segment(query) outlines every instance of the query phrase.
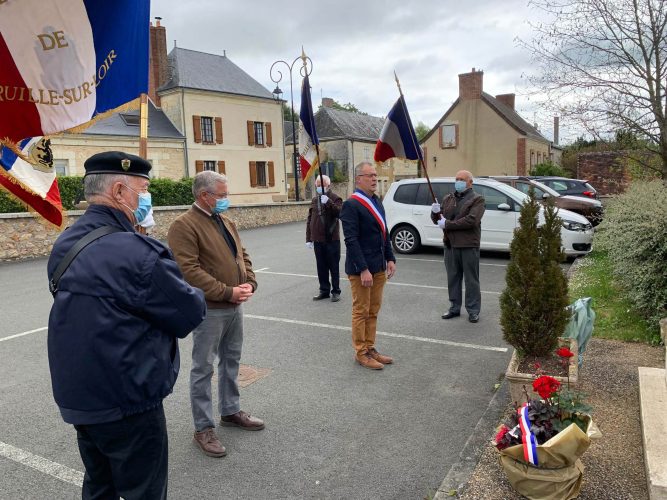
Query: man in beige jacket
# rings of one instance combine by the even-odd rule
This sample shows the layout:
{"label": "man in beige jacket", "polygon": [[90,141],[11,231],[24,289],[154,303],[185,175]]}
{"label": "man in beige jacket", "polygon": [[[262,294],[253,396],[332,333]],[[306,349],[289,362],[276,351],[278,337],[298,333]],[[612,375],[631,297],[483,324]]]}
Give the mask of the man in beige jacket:
{"label": "man in beige jacket", "polygon": [[242,304],[252,297],[258,287],[249,257],[242,245],[236,226],[224,213],[229,207],[227,177],[209,170],[195,175],[193,186],[195,202],[190,210],[176,219],[168,231],[168,242],[187,283],[203,289],[208,307],[207,317],[193,332],[192,366],[190,376],[190,394],[195,429],[194,441],[206,455],[216,457],[226,456],[226,451],[216,435],[212,407],[211,382],[214,358],[218,357],[218,406],[221,426],[235,426],[245,430],[260,430],[264,428],[264,422],[241,410],[237,380],[243,340],[243,313]]}

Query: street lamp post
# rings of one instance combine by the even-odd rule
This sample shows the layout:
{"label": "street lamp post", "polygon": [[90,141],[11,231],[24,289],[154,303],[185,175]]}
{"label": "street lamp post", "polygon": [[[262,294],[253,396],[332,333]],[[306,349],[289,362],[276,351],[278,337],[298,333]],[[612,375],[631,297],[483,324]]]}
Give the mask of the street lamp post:
{"label": "street lamp post", "polygon": [[[289,70],[291,112],[291,117],[293,141],[293,167],[295,183],[295,197],[296,201],[300,201],[298,180],[299,176],[298,161],[298,155],[296,143],[297,137],[297,130],[295,124],[295,113],[293,99],[293,84],[292,71],[296,62],[303,58],[299,56],[290,64],[283,60],[274,61],[270,69],[270,76],[272,80],[276,85],[273,94],[276,100],[280,101],[282,92],[278,84],[282,81],[283,73],[278,69],[273,70],[277,65],[284,64]],[[300,68],[300,73],[303,78],[312,72],[312,62],[308,56],[305,57],[306,64]],[[310,71],[308,68],[307,63],[310,63]]]}

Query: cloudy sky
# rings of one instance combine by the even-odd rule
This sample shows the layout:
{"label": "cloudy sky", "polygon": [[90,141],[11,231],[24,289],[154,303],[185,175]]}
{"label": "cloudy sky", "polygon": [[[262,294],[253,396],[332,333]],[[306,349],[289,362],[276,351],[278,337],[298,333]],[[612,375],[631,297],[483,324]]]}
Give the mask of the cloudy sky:
{"label": "cloudy sky", "polygon": [[[398,95],[392,72],[397,71],[414,125],[421,121],[432,127],[458,96],[458,74],[468,72],[474,67],[484,71],[484,90],[492,95],[516,92],[516,109],[529,122],[537,121],[540,129],[548,139],[552,137],[552,119],[541,115],[526,96],[525,74],[530,71],[530,56],[516,46],[515,37],[529,38],[532,34],[526,20],[535,20],[539,13],[527,6],[527,0],[418,0],[410,2],[395,0],[378,1],[350,0],[273,1],[255,0],[249,2],[208,0],[185,2],[181,0],[152,0],[151,17],[160,16],[167,32],[168,50],[176,43],[180,47],[226,56],[271,91],[275,86],[268,72],[273,62],[282,59],[291,63],[301,52],[301,45],[315,65],[310,79],[315,109],[319,105],[321,97],[332,97],[342,104],[350,102],[371,115],[385,116]],[[298,61],[294,69],[295,105],[298,109],[300,81],[296,68]],[[289,97],[289,79],[280,83],[285,98]],[[567,137],[566,124],[561,122],[561,137]]]}

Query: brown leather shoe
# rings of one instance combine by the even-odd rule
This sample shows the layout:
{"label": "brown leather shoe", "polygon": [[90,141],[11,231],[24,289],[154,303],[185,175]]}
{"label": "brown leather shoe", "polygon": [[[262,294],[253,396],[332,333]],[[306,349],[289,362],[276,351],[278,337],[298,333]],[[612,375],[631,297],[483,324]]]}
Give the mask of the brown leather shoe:
{"label": "brown leather shoe", "polygon": [[199,447],[205,455],[212,457],[222,457],[226,456],[226,449],[220,442],[213,428],[209,428],[199,432],[195,431],[193,440]]}
{"label": "brown leather shoe", "polygon": [[368,352],[371,357],[375,360],[383,364],[384,365],[393,363],[393,359],[392,357],[380,354],[375,348],[371,348]]}
{"label": "brown leather shoe", "polygon": [[265,428],[264,422],[260,418],[253,417],[242,410],[234,414],[225,416],[221,416],[220,425],[223,426],[232,426],[239,427],[245,430],[254,431],[261,430]]}
{"label": "brown leather shoe", "polygon": [[383,364],[377,361],[367,352],[362,354],[357,354],[355,358],[357,362],[362,366],[366,368],[375,370],[379,370],[384,368]]}

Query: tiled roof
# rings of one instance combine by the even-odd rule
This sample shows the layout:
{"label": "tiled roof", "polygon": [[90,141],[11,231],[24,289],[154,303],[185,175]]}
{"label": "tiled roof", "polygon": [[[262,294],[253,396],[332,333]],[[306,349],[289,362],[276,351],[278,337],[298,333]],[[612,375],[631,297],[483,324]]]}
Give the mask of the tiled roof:
{"label": "tiled roof", "polygon": [[176,47],[169,53],[168,58],[171,76],[169,80],[157,90],[160,91],[178,87],[229,93],[231,94],[251,96],[269,99],[273,99],[273,94],[226,57]]}
{"label": "tiled roof", "polygon": [[[363,141],[375,143],[378,139],[386,119],[354,112],[325,107],[320,107],[315,114],[315,125],[318,137],[320,141],[343,139],[358,141]],[[292,136],[288,132],[291,128],[291,123],[285,122],[285,135],[287,144],[292,144]]]}
{"label": "tiled roof", "polygon": [[[513,109],[500,101],[486,92],[482,92],[481,100],[488,105],[513,128],[522,134],[535,139],[549,143],[550,141],[543,136],[535,127],[531,125],[525,120]],[[462,100],[458,97],[456,100],[424,138],[420,142],[421,145],[434,134],[449,115]]]}
{"label": "tiled roof", "polygon": [[[128,125],[128,121],[133,122],[138,124],[139,110],[133,110],[120,113],[116,113],[96,123],[85,130],[82,134],[96,135],[139,136],[139,125]],[[148,138],[166,138],[183,139],[184,137],[174,126],[162,110],[156,108],[149,99],[148,106]]]}

